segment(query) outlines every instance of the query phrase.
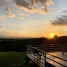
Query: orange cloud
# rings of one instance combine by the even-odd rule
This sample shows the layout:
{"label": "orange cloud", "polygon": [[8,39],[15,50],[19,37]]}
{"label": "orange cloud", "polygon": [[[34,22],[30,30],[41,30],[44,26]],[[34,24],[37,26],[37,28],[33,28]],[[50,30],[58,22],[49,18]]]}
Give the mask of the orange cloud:
{"label": "orange cloud", "polygon": [[7,17],[12,17],[10,18],[15,17],[17,16],[13,13],[11,12],[10,12],[9,11],[7,15],[9,16]]}
{"label": "orange cloud", "polygon": [[5,16],[0,16],[0,20],[6,19],[5,18]]}
{"label": "orange cloud", "polygon": [[52,0],[31,0],[32,4],[33,5],[38,3],[39,2],[42,4],[50,5],[53,4]]}
{"label": "orange cloud", "polygon": [[43,14],[47,14],[48,10],[46,6],[44,6],[45,8],[44,9],[34,8],[29,9],[25,7],[21,6],[18,5],[19,8],[27,12],[33,13],[38,12]]}
{"label": "orange cloud", "polygon": [[[48,8],[46,7],[50,5],[53,4],[52,0],[31,0],[31,2],[29,3],[25,0],[15,0],[17,6],[22,9],[28,12],[34,13],[35,12],[44,13],[44,14],[48,13]],[[43,6],[44,6],[42,9],[36,6],[38,5]],[[36,3],[37,5],[35,5]]]}
{"label": "orange cloud", "polygon": [[52,0],[46,0],[46,5],[50,5],[53,4]]}
{"label": "orange cloud", "polygon": [[23,19],[24,19],[24,15],[21,15],[20,18]]}

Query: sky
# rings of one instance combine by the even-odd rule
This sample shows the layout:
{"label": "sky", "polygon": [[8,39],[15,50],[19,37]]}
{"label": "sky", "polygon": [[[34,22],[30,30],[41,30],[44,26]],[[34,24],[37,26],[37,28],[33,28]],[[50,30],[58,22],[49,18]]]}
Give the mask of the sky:
{"label": "sky", "polygon": [[49,39],[50,34],[53,33],[56,35],[61,36],[67,36],[67,11],[66,13],[67,7],[67,0],[0,0],[0,37],[14,38],[18,38],[31,37],[48,37]]}

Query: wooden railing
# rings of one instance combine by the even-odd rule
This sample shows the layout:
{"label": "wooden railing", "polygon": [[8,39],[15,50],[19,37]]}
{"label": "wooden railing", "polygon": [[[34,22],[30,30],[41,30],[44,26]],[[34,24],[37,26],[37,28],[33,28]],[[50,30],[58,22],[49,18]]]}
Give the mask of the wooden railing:
{"label": "wooden railing", "polygon": [[[45,51],[43,51],[43,50],[39,49],[39,47],[38,48],[34,46],[29,46],[29,45],[27,45],[27,54],[26,55],[30,60],[32,60],[33,62],[36,63],[37,65],[41,67],[45,67],[46,66],[46,67],[67,67],[67,65],[62,63],[63,63],[67,63],[67,60],[64,59],[59,57],[55,56],[49,53],[49,52],[45,52]],[[63,62],[63,63],[57,61],[53,59],[52,58],[54,58]],[[51,62],[53,62],[52,64]],[[53,57],[51,58],[51,57]],[[52,61],[50,62],[50,61]],[[58,65],[58,66],[57,66]]]}

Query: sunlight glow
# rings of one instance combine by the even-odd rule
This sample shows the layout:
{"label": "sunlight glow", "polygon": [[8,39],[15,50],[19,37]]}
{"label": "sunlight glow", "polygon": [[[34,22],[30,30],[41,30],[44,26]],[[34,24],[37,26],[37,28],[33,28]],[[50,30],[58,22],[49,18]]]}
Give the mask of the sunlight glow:
{"label": "sunlight glow", "polygon": [[50,38],[53,38],[55,36],[52,32],[50,35]]}

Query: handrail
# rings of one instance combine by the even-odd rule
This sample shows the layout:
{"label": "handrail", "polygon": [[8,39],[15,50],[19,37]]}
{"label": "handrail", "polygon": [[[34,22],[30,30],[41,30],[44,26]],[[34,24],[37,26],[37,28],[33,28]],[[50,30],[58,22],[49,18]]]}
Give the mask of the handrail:
{"label": "handrail", "polygon": [[35,47],[31,47],[32,46],[26,45],[37,50],[42,51],[40,52],[44,52],[44,51],[39,49]]}
{"label": "handrail", "polygon": [[[34,47],[32,46],[27,45],[27,46],[38,50],[44,52],[45,49],[41,50],[40,49],[35,47],[34,45]],[[53,50],[59,50],[60,51],[58,47],[58,49],[54,47],[52,47]],[[62,49],[64,50],[60,50],[63,51],[67,51],[67,49]],[[52,50],[51,49],[51,46],[50,48],[46,48],[48,49]]]}
{"label": "handrail", "polygon": [[58,62],[51,59],[47,57],[46,58],[51,60],[52,60],[52,61],[57,63],[65,67],[67,67],[67,66],[64,65]]}
{"label": "handrail", "polygon": [[[36,57],[34,57],[31,55],[31,57],[29,56],[31,60],[31,57],[34,58],[36,60],[36,62],[40,63],[39,62],[42,63],[44,65],[44,63],[37,59]],[[42,66],[43,67],[41,64],[38,64],[38,66]],[[33,59],[32,61],[34,61]],[[43,59],[43,60],[45,60]],[[37,59],[37,60],[36,60]],[[38,61],[37,61],[38,60]]]}
{"label": "handrail", "polygon": [[61,58],[53,55],[47,53],[47,55],[49,55],[55,57],[64,61],[67,62],[67,60]]}

